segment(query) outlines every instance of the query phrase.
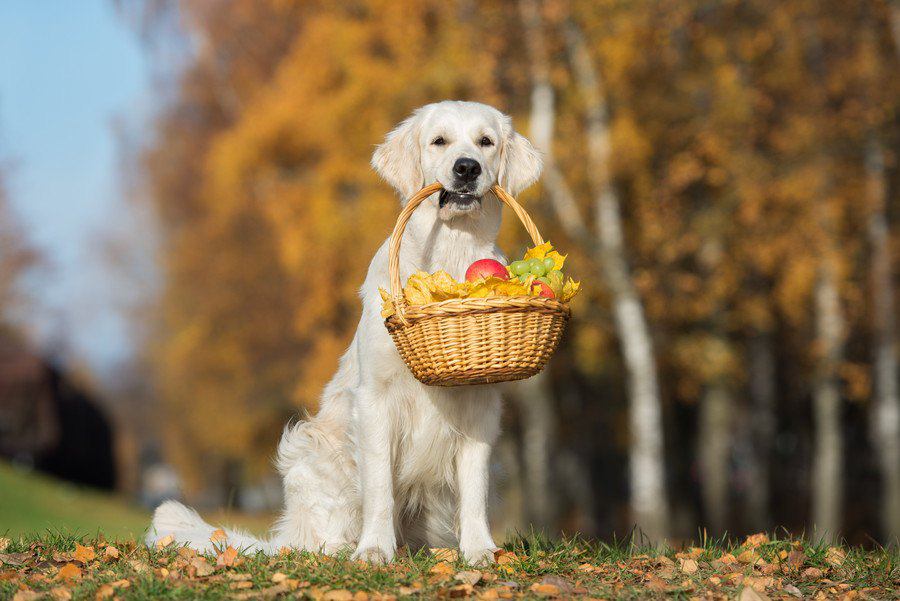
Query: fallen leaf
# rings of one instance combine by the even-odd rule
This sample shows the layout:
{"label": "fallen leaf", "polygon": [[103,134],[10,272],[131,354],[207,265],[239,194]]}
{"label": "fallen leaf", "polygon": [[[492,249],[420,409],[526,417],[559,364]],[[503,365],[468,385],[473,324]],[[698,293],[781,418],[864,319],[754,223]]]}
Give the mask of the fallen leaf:
{"label": "fallen leaf", "polygon": [[751,550],[746,550],[737,557],[737,561],[741,563],[750,564],[754,564],[759,561],[760,558],[758,554]]}
{"label": "fallen leaf", "polygon": [[814,567],[810,567],[802,571],[801,575],[806,578],[815,579],[821,578],[823,574],[822,570]]}
{"label": "fallen leaf", "polygon": [[227,540],[227,535],[223,529],[216,529],[211,535],[209,540],[214,543]]}
{"label": "fallen leaf", "polygon": [[353,599],[353,601],[368,601],[369,599],[369,594],[364,591],[358,591],[354,594]]}
{"label": "fallen leaf", "polygon": [[751,587],[745,585],[741,590],[737,597],[737,601],[768,601],[769,597],[766,595],[757,591]]}
{"label": "fallen leaf", "polygon": [[229,580],[238,581],[246,581],[252,579],[252,575],[248,573],[235,573],[231,572],[226,574],[226,576]]}
{"label": "fallen leaf", "polygon": [[744,584],[750,586],[759,592],[764,592],[768,588],[773,586],[775,580],[770,576],[765,576],[759,577],[747,576],[743,582]]}
{"label": "fallen leaf", "polygon": [[704,554],[705,553],[705,549],[697,547],[693,547],[689,549],[689,553],[690,557],[694,559],[698,558]]}
{"label": "fallen leaf", "polygon": [[769,537],[764,533],[757,533],[748,536],[744,541],[743,546],[753,548],[755,548],[761,545],[769,542]]}
{"label": "fallen leaf", "polygon": [[277,584],[283,582],[289,578],[286,574],[279,572],[274,573],[271,578],[272,582],[273,582]]}
{"label": "fallen leaf", "polygon": [[73,563],[66,563],[58,572],[55,579],[72,581],[80,579],[82,576],[82,571],[78,566]]}
{"label": "fallen leaf", "polygon": [[20,590],[12,597],[12,601],[34,601],[40,599],[44,597],[44,593],[37,592],[26,589]]}
{"label": "fallen leaf", "polygon": [[97,557],[94,548],[91,546],[83,546],[76,543],[76,548],[73,554],[73,560],[79,562],[84,565]]}
{"label": "fallen leaf", "polygon": [[148,572],[150,569],[146,563],[139,560],[130,560],[129,564],[135,572],[142,573]]}
{"label": "fallen leaf", "polygon": [[496,562],[501,565],[510,563],[519,560],[518,556],[515,553],[502,550],[496,551],[494,556]]}
{"label": "fallen leaf", "polygon": [[226,549],[217,555],[217,567],[229,567],[234,565],[239,553],[232,546],[228,546]]}
{"label": "fallen leaf", "polygon": [[458,585],[453,586],[448,589],[447,592],[450,598],[458,598],[467,597],[473,592],[473,588],[471,585],[463,583]]}
{"label": "fallen leaf", "polygon": [[205,558],[197,556],[193,558],[190,563],[190,566],[197,577],[205,577],[211,575],[216,569],[208,563]]}
{"label": "fallen leaf", "polygon": [[158,550],[163,549],[172,544],[175,540],[174,535],[170,534],[157,540],[155,545]]}
{"label": "fallen leaf", "polygon": [[118,549],[112,545],[108,545],[104,550],[103,555],[104,559],[108,561],[113,561],[119,559],[120,553]]}
{"label": "fallen leaf", "polygon": [[784,586],[782,590],[788,594],[799,598],[803,598],[802,592],[795,586],[791,584],[787,584],[789,585]]}
{"label": "fallen leaf", "polygon": [[115,589],[109,584],[102,584],[98,589],[95,594],[95,600],[99,601],[113,597],[115,594]]}
{"label": "fallen leaf", "polygon": [[733,554],[729,553],[725,553],[717,560],[725,565],[732,564],[737,562],[737,560]]}
{"label": "fallen leaf", "polygon": [[64,587],[56,587],[50,590],[50,597],[56,601],[70,601],[72,598],[72,594],[70,590]]}
{"label": "fallen leaf", "polygon": [[827,551],[825,561],[830,565],[836,567],[840,566],[843,564],[846,557],[846,553],[843,549],[836,547],[830,547]]}
{"label": "fallen leaf", "polygon": [[805,554],[801,551],[797,549],[792,549],[787,557],[787,562],[789,566],[796,568],[800,568],[805,563],[806,559]]}
{"label": "fallen leaf", "polygon": [[431,548],[430,553],[439,561],[453,562],[457,561],[459,557],[457,549],[449,548]]}
{"label": "fallen leaf", "polygon": [[573,584],[564,578],[552,574],[550,575],[546,575],[541,579],[540,584],[549,585],[557,587],[561,593],[566,594],[570,593],[573,589]]}
{"label": "fallen leaf", "polygon": [[440,561],[432,567],[429,571],[430,573],[450,578],[449,577],[456,573],[452,565],[446,561]]}
{"label": "fallen leaf", "polygon": [[482,578],[482,573],[479,571],[462,571],[455,574],[454,578],[459,581],[463,583],[468,584],[472,586],[476,585]]}
{"label": "fallen leaf", "polygon": [[653,591],[660,592],[664,592],[668,590],[668,586],[666,582],[660,578],[652,575],[647,578],[646,585],[647,588]]}
{"label": "fallen leaf", "polygon": [[560,595],[560,590],[557,586],[550,584],[535,583],[529,587],[530,591],[542,597],[554,597]]}
{"label": "fallen leaf", "polygon": [[698,570],[698,566],[697,562],[693,559],[679,559],[679,565],[680,569],[685,573],[690,574],[695,574]]}
{"label": "fallen leaf", "polygon": [[322,601],[353,601],[353,595],[351,591],[344,589],[334,589],[326,592],[322,597]]}
{"label": "fallen leaf", "polygon": [[126,579],[119,579],[109,584],[115,588],[128,588],[131,586],[131,582]]}
{"label": "fallen leaf", "polygon": [[0,537],[0,552],[4,552],[7,548],[11,542],[9,538],[5,537]]}
{"label": "fallen leaf", "polygon": [[0,565],[4,564],[12,566],[22,566],[25,561],[31,557],[31,553],[24,552],[22,553],[10,553],[8,554],[0,553]]}
{"label": "fallen leaf", "polygon": [[251,581],[243,581],[231,582],[230,588],[236,590],[252,588],[253,584]]}

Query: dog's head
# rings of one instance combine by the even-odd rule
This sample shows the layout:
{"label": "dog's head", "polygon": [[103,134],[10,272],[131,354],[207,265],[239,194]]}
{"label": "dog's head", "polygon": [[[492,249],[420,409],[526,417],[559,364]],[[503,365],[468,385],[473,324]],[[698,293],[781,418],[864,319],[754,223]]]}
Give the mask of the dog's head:
{"label": "dog's head", "polygon": [[444,215],[451,216],[480,208],[482,198],[496,182],[513,195],[537,181],[542,167],[540,155],[527,139],[513,130],[510,118],[492,107],[476,102],[446,101],[427,105],[417,110],[387,135],[385,142],[378,146],[372,158],[372,164],[376,171],[406,199],[425,185],[436,181],[444,186],[438,201]]}

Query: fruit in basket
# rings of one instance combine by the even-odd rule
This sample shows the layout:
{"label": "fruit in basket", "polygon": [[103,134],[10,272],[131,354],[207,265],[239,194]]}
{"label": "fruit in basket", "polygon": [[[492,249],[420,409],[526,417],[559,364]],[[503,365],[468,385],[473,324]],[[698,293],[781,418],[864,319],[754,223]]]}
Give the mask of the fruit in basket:
{"label": "fruit in basket", "polygon": [[518,277],[525,276],[529,273],[530,269],[528,262],[523,260],[515,261],[509,266],[509,268],[513,275]]}
{"label": "fruit in basket", "polygon": [[[410,306],[422,305],[456,299],[516,296],[538,296],[556,299],[565,303],[572,299],[580,289],[580,283],[570,278],[566,279],[562,271],[566,257],[555,251],[549,242],[527,250],[522,260],[514,261],[508,268],[493,259],[482,259],[472,264],[466,272],[466,282],[456,282],[446,271],[438,271],[432,274],[420,270],[411,276],[402,290],[403,301]],[[382,317],[386,318],[395,314],[395,298],[386,290],[380,289],[383,302]]]}
{"label": "fruit in basket", "polygon": [[538,296],[550,298],[555,298],[556,295],[550,285],[541,280],[535,280],[532,285],[533,289],[537,291]]}
{"label": "fruit in basket", "polygon": [[506,266],[499,262],[493,259],[481,259],[471,264],[468,268],[465,274],[466,281],[471,282],[481,279],[493,277],[505,280],[509,280],[509,273]]}
{"label": "fruit in basket", "polygon": [[545,275],[547,271],[542,260],[537,258],[533,258],[528,260],[529,272],[533,275],[537,277],[541,277]]}

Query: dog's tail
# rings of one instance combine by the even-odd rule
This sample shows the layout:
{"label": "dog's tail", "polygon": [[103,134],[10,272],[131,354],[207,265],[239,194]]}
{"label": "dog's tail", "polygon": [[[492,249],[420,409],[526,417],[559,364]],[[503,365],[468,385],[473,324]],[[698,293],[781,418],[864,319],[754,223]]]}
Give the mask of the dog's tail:
{"label": "dog's tail", "polygon": [[261,539],[241,530],[225,529],[223,538],[220,534],[214,536],[218,529],[204,521],[196,511],[172,500],[163,502],[155,511],[146,538],[146,544],[152,547],[169,536],[174,537],[174,544],[187,546],[203,553],[211,553],[227,545],[243,551],[262,551],[269,554],[276,554],[279,547],[273,540]]}

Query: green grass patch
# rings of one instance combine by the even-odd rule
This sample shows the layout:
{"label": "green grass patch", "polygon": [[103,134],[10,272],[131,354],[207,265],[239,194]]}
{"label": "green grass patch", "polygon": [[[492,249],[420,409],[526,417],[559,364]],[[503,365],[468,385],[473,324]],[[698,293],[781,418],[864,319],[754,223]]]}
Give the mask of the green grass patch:
{"label": "green grass patch", "polygon": [[122,539],[140,537],[148,526],[149,513],[133,506],[119,497],[65,483],[0,462],[0,536],[16,537],[28,533],[51,531],[57,530],[89,535],[103,532],[109,537]]}

